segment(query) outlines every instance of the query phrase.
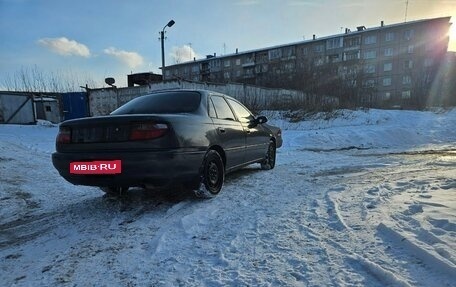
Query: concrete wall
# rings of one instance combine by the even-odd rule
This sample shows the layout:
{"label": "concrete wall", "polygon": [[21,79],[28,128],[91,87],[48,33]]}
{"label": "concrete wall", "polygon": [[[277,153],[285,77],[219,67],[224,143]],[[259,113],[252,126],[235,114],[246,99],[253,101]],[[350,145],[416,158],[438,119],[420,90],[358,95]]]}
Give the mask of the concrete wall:
{"label": "concrete wall", "polygon": [[0,95],[0,123],[17,124],[30,124],[36,122],[35,118],[32,94],[18,94],[6,92],[2,92]]}
{"label": "concrete wall", "polygon": [[95,116],[106,115],[125,103],[134,98],[155,91],[171,89],[204,89],[222,93],[233,97],[239,100],[252,109],[277,109],[283,106],[289,105],[292,103],[298,103],[302,105],[311,105],[314,98],[299,91],[280,89],[271,89],[239,84],[211,84],[198,82],[182,81],[170,81],[144,86],[124,88],[109,88],[89,91],[89,99],[90,115]]}

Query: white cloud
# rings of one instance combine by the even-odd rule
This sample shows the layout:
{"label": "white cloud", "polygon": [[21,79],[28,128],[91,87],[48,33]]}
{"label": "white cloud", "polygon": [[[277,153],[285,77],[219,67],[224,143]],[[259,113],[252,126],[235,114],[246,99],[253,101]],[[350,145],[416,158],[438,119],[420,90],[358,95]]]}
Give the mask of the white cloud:
{"label": "white cloud", "polygon": [[130,68],[135,68],[139,66],[143,65],[144,61],[142,56],[139,54],[135,52],[131,52],[117,49],[113,47],[108,47],[110,48],[104,49],[104,53],[108,55],[110,55],[116,58],[125,64]]}
{"label": "white cloud", "polygon": [[258,0],[241,0],[236,2],[233,4],[240,6],[251,6],[259,4],[261,2]]}
{"label": "white cloud", "polygon": [[43,38],[38,40],[38,43],[43,46],[58,54],[66,56],[75,56],[90,57],[90,51],[87,46],[84,45],[73,40],[70,40],[65,37],[61,37],[59,38]]}
{"label": "white cloud", "polygon": [[322,3],[317,2],[313,1],[299,0],[291,0],[293,1],[288,1],[288,6],[307,6],[316,7],[321,5]]}
{"label": "white cloud", "polygon": [[200,58],[201,56],[195,52],[191,46],[187,45],[184,45],[180,47],[174,46],[171,50],[171,51],[170,55],[174,62],[173,64],[176,64],[188,61],[192,61],[194,57],[195,58]]}

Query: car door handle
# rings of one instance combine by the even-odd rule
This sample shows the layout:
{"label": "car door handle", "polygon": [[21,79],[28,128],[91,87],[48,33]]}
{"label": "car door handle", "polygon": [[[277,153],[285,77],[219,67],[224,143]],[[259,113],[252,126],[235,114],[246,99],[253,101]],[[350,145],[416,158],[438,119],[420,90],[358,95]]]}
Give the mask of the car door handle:
{"label": "car door handle", "polygon": [[218,130],[220,133],[225,133],[226,132],[224,128],[219,127]]}

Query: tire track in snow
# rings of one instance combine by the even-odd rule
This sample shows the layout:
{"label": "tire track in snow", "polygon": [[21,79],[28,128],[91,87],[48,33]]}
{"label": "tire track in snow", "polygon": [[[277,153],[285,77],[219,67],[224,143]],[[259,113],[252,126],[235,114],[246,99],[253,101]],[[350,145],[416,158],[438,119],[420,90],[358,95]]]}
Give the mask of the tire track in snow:
{"label": "tire track in snow", "polygon": [[[370,174],[360,177],[352,177],[348,176],[344,179],[345,191],[333,194],[336,200],[340,200],[339,205],[343,205],[341,214],[343,218],[355,223],[354,229],[359,237],[354,239],[357,245],[365,248],[362,257],[357,256],[353,258],[364,258],[368,263],[362,261],[358,262],[367,268],[375,277],[379,266],[388,266],[391,271],[387,271],[385,275],[388,279],[388,273],[394,270],[395,274],[405,274],[401,281],[418,286],[425,286],[429,284],[440,284],[444,286],[451,286],[455,272],[450,254],[439,246],[431,256],[423,247],[427,244],[444,246],[453,240],[448,238],[443,242],[427,231],[421,228],[418,222],[414,221],[413,215],[423,213],[421,200],[432,198],[426,190],[436,190],[435,184],[443,181],[442,188],[449,179],[434,174],[445,174],[445,168],[451,168],[455,164],[448,164],[449,160],[454,159],[454,155],[446,153],[430,153],[422,152],[398,156],[394,155],[390,158],[394,160],[399,158],[400,166],[393,166],[375,170]],[[405,244],[409,248],[396,248],[403,245],[403,240],[408,241],[405,236],[397,240],[398,236],[394,236],[396,230],[392,235],[389,228],[383,228],[382,220],[395,220],[401,228],[409,228],[410,234],[415,234],[413,240]],[[407,199],[405,206],[410,208],[403,210],[402,205],[395,206],[398,196]],[[355,225],[362,220],[367,220],[371,223],[360,229]],[[410,257],[420,257],[422,263],[404,264],[399,262],[414,262]],[[445,267],[434,269],[432,265],[441,266],[443,262],[450,264],[450,268]],[[409,201],[409,196],[420,199],[415,203]],[[446,274],[446,279],[439,276],[443,269]],[[440,165],[440,155],[447,164]],[[379,243],[387,246],[387,248],[378,248]],[[402,213],[394,214],[392,213],[402,209]],[[385,204],[393,209],[382,208]],[[375,251],[370,254],[369,249]],[[375,227],[365,229],[369,226]],[[354,224],[349,224],[350,228]]]}
{"label": "tire track in snow", "polygon": [[55,221],[58,215],[58,212],[51,212],[51,213],[32,215],[28,215],[19,219],[0,224],[0,249],[8,248],[22,244],[39,236],[48,232],[55,226]]}

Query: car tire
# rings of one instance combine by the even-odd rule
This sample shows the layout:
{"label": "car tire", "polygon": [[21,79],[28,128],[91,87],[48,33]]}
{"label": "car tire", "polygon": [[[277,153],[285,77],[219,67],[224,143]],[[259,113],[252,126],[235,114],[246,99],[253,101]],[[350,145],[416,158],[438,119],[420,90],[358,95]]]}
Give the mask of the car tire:
{"label": "car tire", "polygon": [[269,170],[274,168],[275,167],[276,155],[276,147],[275,143],[271,140],[269,144],[268,149],[266,153],[266,156],[263,162],[261,162],[261,169],[264,170]]}
{"label": "car tire", "polygon": [[200,175],[201,177],[199,187],[195,190],[195,194],[199,197],[205,198],[209,198],[213,197],[218,194],[221,190],[224,182],[225,177],[225,173],[223,161],[219,153],[215,150],[211,150],[207,152],[200,170]]}

